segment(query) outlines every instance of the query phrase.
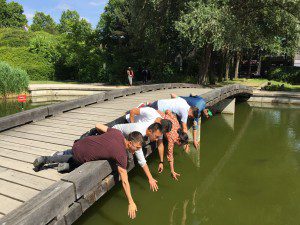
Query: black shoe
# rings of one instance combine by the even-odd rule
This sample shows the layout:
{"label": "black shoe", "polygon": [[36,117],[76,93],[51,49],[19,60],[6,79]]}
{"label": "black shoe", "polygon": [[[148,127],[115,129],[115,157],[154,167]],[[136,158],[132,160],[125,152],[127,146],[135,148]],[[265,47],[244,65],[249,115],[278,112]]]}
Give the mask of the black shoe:
{"label": "black shoe", "polygon": [[39,171],[46,163],[46,158],[45,156],[41,156],[37,158],[36,158],[34,162],[33,163],[34,169],[35,171]]}
{"label": "black shoe", "polygon": [[60,173],[64,173],[69,171],[70,169],[70,164],[68,163],[59,163],[57,169],[58,172]]}

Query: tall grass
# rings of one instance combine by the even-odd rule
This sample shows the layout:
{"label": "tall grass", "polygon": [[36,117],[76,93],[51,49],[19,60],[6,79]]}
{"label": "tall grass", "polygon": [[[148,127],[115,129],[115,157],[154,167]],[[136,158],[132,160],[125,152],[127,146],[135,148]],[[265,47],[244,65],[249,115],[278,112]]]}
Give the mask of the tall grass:
{"label": "tall grass", "polygon": [[11,67],[10,65],[4,62],[0,62],[0,94],[5,98],[10,94],[18,94],[24,92],[28,90],[29,80],[29,78],[26,71],[16,68]]}

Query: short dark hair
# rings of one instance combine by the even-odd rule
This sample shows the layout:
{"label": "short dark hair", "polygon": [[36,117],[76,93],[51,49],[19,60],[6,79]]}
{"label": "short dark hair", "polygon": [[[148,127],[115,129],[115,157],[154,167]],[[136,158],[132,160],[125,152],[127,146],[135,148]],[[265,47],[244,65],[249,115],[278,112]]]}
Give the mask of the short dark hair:
{"label": "short dark hair", "polygon": [[134,131],[129,134],[127,139],[128,141],[132,141],[136,143],[140,143],[142,146],[144,142],[143,137],[141,133],[137,131]]}
{"label": "short dark hair", "polygon": [[153,132],[157,131],[158,129],[161,133],[162,131],[162,125],[159,123],[154,123],[152,124],[147,128]]}
{"label": "short dark hair", "polygon": [[195,117],[193,118],[199,118],[201,114],[200,113],[200,112],[198,108],[194,106],[189,107],[191,108],[193,116]]}
{"label": "short dark hair", "polygon": [[188,144],[189,138],[187,133],[183,132],[183,131],[180,127],[177,131],[177,132],[179,136],[179,140],[182,145],[184,145]]}
{"label": "short dark hair", "polygon": [[172,122],[170,120],[166,119],[162,119],[161,122],[163,133],[167,133],[171,131],[172,127]]}

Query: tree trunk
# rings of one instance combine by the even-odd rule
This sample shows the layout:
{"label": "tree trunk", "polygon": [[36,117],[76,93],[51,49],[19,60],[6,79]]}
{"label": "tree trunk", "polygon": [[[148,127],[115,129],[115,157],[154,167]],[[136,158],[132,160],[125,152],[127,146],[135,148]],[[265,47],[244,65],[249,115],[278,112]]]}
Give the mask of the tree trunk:
{"label": "tree trunk", "polygon": [[227,57],[226,66],[225,78],[226,82],[229,78],[229,73],[230,65],[230,61]]}
{"label": "tree trunk", "polygon": [[238,79],[239,70],[239,66],[241,55],[241,54],[238,50],[237,54],[235,71],[235,79]]}
{"label": "tree trunk", "polygon": [[261,74],[261,64],[262,64],[261,60],[261,56],[259,56],[259,63],[257,69],[256,75],[260,76]]}
{"label": "tree trunk", "polygon": [[212,45],[210,44],[206,44],[204,48],[204,51],[202,55],[202,60],[201,64],[199,68],[198,77],[198,84],[202,84],[205,80],[207,80],[208,75],[208,71],[210,63],[211,56],[212,50]]}
{"label": "tree trunk", "polygon": [[248,62],[248,69],[247,78],[249,79],[251,76],[251,71],[252,73],[251,68],[252,54],[251,52],[250,55]]}

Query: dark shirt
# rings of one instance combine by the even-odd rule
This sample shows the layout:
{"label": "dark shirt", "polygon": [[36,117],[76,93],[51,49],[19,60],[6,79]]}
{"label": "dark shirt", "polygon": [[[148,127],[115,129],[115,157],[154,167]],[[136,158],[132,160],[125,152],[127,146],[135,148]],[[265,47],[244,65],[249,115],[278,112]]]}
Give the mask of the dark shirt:
{"label": "dark shirt", "polygon": [[80,140],[74,143],[72,150],[74,155],[75,160],[81,163],[98,160],[112,160],[116,162],[116,164],[126,170],[127,164],[127,154],[124,141],[125,137],[123,135],[118,129],[108,128],[107,132],[101,135],[94,136],[90,136]]}

